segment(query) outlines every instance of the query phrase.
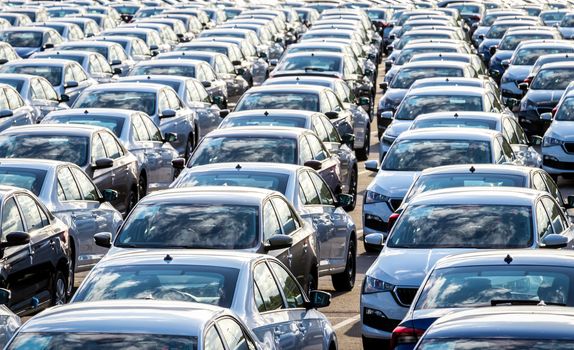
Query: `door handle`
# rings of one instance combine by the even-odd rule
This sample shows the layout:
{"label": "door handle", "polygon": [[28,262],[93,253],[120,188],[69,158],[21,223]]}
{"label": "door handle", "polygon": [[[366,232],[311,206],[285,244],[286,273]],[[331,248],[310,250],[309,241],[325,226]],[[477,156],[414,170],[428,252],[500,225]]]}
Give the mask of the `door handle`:
{"label": "door handle", "polygon": [[49,240],[51,241],[49,243],[52,249],[55,249],[55,244],[57,243],[53,240]]}
{"label": "door handle", "polygon": [[292,254],[290,250],[289,250],[287,255],[287,259],[288,259],[289,266],[291,266],[292,262],[293,255]]}
{"label": "door handle", "polygon": [[275,338],[279,338],[281,337],[282,333],[279,327],[276,327],[273,332],[273,334]]}
{"label": "door handle", "polygon": [[303,250],[306,255],[308,248],[308,243],[306,240],[303,246]]}

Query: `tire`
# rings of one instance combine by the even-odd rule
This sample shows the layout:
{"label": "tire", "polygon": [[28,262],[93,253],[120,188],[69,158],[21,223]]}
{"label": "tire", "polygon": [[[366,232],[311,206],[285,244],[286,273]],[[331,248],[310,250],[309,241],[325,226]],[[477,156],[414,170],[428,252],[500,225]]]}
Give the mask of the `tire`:
{"label": "tire", "polygon": [[345,270],[342,272],[331,276],[333,286],[335,290],[339,292],[343,292],[352,290],[355,284],[356,274],[356,243],[354,240],[350,240],[349,244],[349,248],[347,254],[347,258]]}
{"label": "tire", "polygon": [[359,161],[365,161],[369,158],[370,150],[370,131],[367,127],[364,143],[364,146],[360,149],[356,149],[355,152],[356,156]]}
{"label": "tire", "polygon": [[357,200],[357,182],[358,184],[357,177],[357,170],[355,167],[352,171],[349,188],[349,190],[348,194],[352,196],[353,196],[353,200],[352,204],[344,207],[345,212],[346,211],[351,211],[355,208]]}
{"label": "tire", "polygon": [[186,143],[185,150],[185,157],[186,161],[189,160],[190,157],[194,149],[194,138],[192,134],[188,135],[188,139]]}
{"label": "tire", "polygon": [[377,339],[367,338],[363,336],[362,338],[363,350],[381,350],[388,349],[390,345],[390,341],[389,340],[385,340]]}
{"label": "tire", "polygon": [[144,171],[140,176],[138,182],[138,198],[140,199],[144,197],[147,193],[147,177]]}
{"label": "tire", "polygon": [[71,250],[70,255],[70,261],[69,265],[68,278],[66,294],[66,295],[69,299],[72,295],[73,290],[75,282],[75,252],[73,247],[74,243],[73,241],[70,241]]}
{"label": "tire", "polygon": [[132,188],[129,193],[128,196],[128,204],[127,209],[125,215],[127,216],[131,210],[135,207],[139,200],[138,196],[138,192],[137,188]]}
{"label": "tire", "polygon": [[62,305],[66,303],[67,299],[67,284],[66,279],[62,271],[57,271],[53,281],[51,298],[52,298],[52,306],[58,305]]}

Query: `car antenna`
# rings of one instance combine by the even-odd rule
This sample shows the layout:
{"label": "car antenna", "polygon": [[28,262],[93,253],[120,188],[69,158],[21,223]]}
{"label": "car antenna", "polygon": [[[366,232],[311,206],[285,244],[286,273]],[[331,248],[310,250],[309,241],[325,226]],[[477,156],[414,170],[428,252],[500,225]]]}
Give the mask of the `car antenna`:
{"label": "car antenna", "polygon": [[470,166],[472,167],[468,170],[472,173],[473,173],[477,170],[473,167],[475,166]]}
{"label": "car antenna", "polygon": [[89,111],[86,109],[84,112],[84,114],[89,114]]}
{"label": "car antenna", "polygon": [[164,261],[169,262],[170,262],[174,259],[168,254],[164,257]]}
{"label": "car antenna", "polygon": [[513,261],[513,259],[508,253],[504,260],[504,263],[505,261],[508,265],[509,264]]}
{"label": "car antenna", "polygon": [[235,168],[237,170],[241,170],[242,168],[240,164],[237,164]]}
{"label": "car antenna", "polygon": [[458,118],[459,116],[458,112],[457,114],[456,112],[454,115],[455,118]]}
{"label": "car antenna", "polygon": [[268,110],[267,112],[266,110],[264,113],[265,116],[268,116],[269,114]]}

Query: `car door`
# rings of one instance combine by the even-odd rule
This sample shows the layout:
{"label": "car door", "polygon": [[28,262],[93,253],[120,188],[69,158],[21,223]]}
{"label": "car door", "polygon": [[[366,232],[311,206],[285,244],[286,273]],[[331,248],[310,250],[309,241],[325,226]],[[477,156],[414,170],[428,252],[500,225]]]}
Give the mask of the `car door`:
{"label": "car door", "polygon": [[307,310],[303,291],[300,286],[289,272],[283,267],[275,261],[267,261],[273,273],[283,297],[289,320],[295,326],[294,331],[297,335],[298,341],[297,349],[304,350],[322,350],[323,346],[323,318],[321,314],[313,308]]}
{"label": "car door", "polygon": [[559,234],[566,236],[569,240],[568,245],[569,248],[572,248],[574,244],[573,242],[574,236],[573,228],[569,223],[562,210],[558,204],[549,196],[543,196],[540,201],[546,210],[554,233]]}
{"label": "car door", "polygon": [[[130,171],[130,161],[126,155],[127,154],[124,148],[115,137],[108,130],[99,132],[107,157],[113,160],[113,164],[111,171],[112,183],[110,188],[126,195],[132,190],[133,180]],[[126,208],[118,209],[124,212],[127,208],[127,203],[121,202],[126,205]]]}
{"label": "car door", "polygon": [[[107,189],[113,189],[113,168],[105,168],[103,169],[97,169],[93,170],[92,179],[101,192]],[[90,154],[91,164],[95,164],[96,160],[108,158],[100,133],[93,133],[91,140],[91,149]],[[112,204],[116,207],[122,203],[124,203],[127,193],[119,192],[119,198]]]}
{"label": "car door", "polygon": [[148,157],[152,157],[153,161],[156,163],[158,168],[156,172],[157,177],[154,181],[163,188],[169,187],[174,178],[174,169],[171,163],[174,157],[175,152],[169,143],[163,141],[163,137],[160,130],[150,118],[144,115],[139,115],[144,124],[149,136],[149,142],[152,148],[150,149]]}
{"label": "car door", "polygon": [[29,125],[35,122],[33,114],[33,109],[25,104],[21,97],[16,90],[11,87],[7,87],[3,89],[6,95],[9,106],[13,113],[13,115],[11,118],[11,126]]}
{"label": "car door", "polygon": [[331,189],[335,192],[341,187],[341,179],[339,178],[340,170],[340,163],[336,157],[328,152],[324,145],[321,142],[316,135],[310,133],[305,135],[310,147],[312,155],[312,159],[320,162],[322,167],[318,171],[329,185]]}
{"label": "car door", "polygon": [[154,146],[152,142],[147,129],[140,115],[135,113],[131,118],[131,133],[134,141],[131,146],[130,151],[132,153],[137,157],[140,164],[140,177],[144,171],[149,189],[149,183],[157,183],[161,178],[161,167],[160,154],[155,151]]}

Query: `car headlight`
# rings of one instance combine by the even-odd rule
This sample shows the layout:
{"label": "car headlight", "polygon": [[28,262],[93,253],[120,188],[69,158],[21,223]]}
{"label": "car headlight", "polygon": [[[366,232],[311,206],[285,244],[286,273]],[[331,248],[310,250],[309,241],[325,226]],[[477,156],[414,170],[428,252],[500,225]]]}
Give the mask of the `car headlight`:
{"label": "car headlight", "polygon": [[388,292],[393,290],[395,286],[391,284],[367,275],[366,275],[364,280],[362,294],[368,294],[382,292]]}
{"label": "car headlight", "polygon": [[365,203],[367,204],[376,203],[387,202],[390,198],[379,193],[367,190],[365,194]]}
{"label": "car headlight", "polygon": [[553,146],[560,145],[564,144],[562,143],[564,142],[556,138],[552,137],[545,136],[543,139],[542,147],[548,147]]}

